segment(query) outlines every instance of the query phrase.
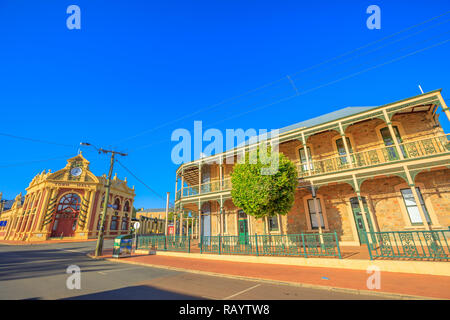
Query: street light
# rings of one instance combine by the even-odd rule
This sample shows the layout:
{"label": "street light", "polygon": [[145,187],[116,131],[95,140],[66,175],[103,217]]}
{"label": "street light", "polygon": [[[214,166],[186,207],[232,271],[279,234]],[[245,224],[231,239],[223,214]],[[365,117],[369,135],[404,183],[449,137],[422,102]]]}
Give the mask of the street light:
{"label": "street light", "polygon": [[95,257],[103,255],[102,254],[104,235],[104,225],[107,211],[111,182],[111,178],[116,154],[123,156],[127,156],[127,154],[111,150],[107,150],[102,148],[98,148],[92,144],[85,142],[81,142],[80,145],[83,146],[91,146],[95,148],[99,153],[99,154],[104,153],[104,154],[111,153],[110,166],[106,184],[105,186],[106,188],[105,196],[104,200],[102,217],[100,227],[95,253]]}

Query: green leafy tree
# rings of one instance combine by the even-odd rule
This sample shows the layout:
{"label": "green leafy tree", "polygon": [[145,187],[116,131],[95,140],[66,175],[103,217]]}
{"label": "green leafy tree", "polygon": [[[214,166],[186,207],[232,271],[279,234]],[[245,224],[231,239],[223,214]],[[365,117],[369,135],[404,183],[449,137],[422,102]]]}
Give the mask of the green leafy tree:
{"label": "green leafy tree", "polygon": [[[245,154],[245,162],[236,164],[231,175],[232,187],[231,193],[233,202],[236,206],[242,208],[244,212],[257,218],[270,217],[278,214],[283,215],[287,214],[294,202],[294,195],[298,183],[297,178],[297,171],[294,163],[281,153],[276,154],[269,151],[267,155],[271,161],[261,161],[260,153],[260,148]],[[267,168],[269,163],[273,163],[278,160],[278,169],[272,170],[272,174],[262,174],[263,168]]]}

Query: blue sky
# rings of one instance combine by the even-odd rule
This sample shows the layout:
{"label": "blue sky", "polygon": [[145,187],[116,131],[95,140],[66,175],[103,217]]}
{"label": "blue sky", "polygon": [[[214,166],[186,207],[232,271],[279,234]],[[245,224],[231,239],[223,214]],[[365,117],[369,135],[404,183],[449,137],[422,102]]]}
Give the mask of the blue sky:
{"label": "blue sky", "polygon": [[[303,72],[299,71],[393,34],[450,10],[449,1],[322,1],[315,3],[296,1],[171,1],[103,1],[99,0],[39,1],[1,0],[0,5],[0,83],[1,133],[55,142],[61,145],[39,143],[0,136],[0,190],[8,200],[27,187],[33,176],[44,169],[57,170],[65,166],[65,158],[77,153],[79,141],[85,141],[130,153],[122,162],[162,196],[169,190],[173,197],[176,165],[171,162],[171,150],[176,143],[170,141],[171,132],[179,127],[192,130],[194,120],[202,120],[204,127],[227,128],[278,128],[348,106],[375,106],[419,94],[418,83],[427,91],[442,88],[444,98],[450,101],[449,58],[450,42],[384,65],[384,63],[450,39],[450,14],[439,18],[319,67]],[[130,185],[135,185],[137,191],[135,207],[163,207],[165,202],[153,194],[121,168],[116,166],[119,177],[127,176]],[[285,102],[275,103],[296,93],[287,79],[243,97],[211,108],[216,103],[282,78],[290,74],[297,89],[306,93]],[[109,164],[108,158],[83,147],[83,153],[91,163],[91,170],[98,175],[105,173]],[[76,3],[81,9],[81,30],[69,30],[66,26],[66,7]],[[381,7],[381,30],[368,30],[366,8],[373,3]],[[382,66],[341,81],[334,81],[378,65]],[[440,116],[446,132],[450,132],[450,126],[445,117]],[[121,140],[151,129],[155,130],[125,141]],[[208,111],[187,115],[209,107]],[[173,121],[185,116],[184,121]]]}

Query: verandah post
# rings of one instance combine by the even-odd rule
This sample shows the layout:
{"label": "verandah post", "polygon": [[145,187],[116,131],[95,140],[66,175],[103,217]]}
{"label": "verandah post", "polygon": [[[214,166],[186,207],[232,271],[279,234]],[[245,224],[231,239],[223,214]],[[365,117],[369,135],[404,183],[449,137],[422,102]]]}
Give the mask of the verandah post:
{"label": "verandah post", "polygon": [[[367,245],[369,253],[370,260],[373,260],[372,251],[372,246],[371,242],[367,241]],[[374,244],[375,246],[377,245],[375,244]],[[366,233],[367,235],[367,232]],[[368,235],[367,236],[368,238]]]}
{"label": "verandah post", "polygon": [[304,233],[301,233],[302,242],[304,253],[305,258],[307,258],[307,253],[305,244]]}
{"label": "verandah post", "polygon": [[221,252],[221,236],[219,233],[219,239],[218,243],[219,247],[218,248],[218,253],[220,256]]}
{"label": "verandah post", "polygon": [[256,253],[257,257],[259,254],[258,250],[258,246],[257,233],[255,233],[255,245]]}
{"label": "verandah post", "polygon": [[190,237],[191,232],[189,228],[189,225],[188,228],[188,253],[190,253],[190,246],[191,240],[190,242],[191,235]]}
{"label": "verandah post", "polygon": [[338,232],[334,231],[336,244],[338,252],[339,259],[343,259],[342,258],[340,250],[338,238],[337,233]]}

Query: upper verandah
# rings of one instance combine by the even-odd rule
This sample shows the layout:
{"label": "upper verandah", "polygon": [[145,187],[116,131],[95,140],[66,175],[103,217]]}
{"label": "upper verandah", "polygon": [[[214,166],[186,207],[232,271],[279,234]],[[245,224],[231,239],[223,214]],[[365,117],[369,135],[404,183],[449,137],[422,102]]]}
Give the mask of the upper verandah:
{"label": "upper verandah", "polygon": [[[442,89],[438,89],[429,92],[386,104],[380,106],[368,107],[348,107],[285,127],[279,129],[278,138],[279,143],[298,139],[322,132],[333,130],[341,131],[346,129],[350,125],[363,121],[377,118],[390,121],[394,114],[402,110],[424,105],[441,105],[450,120],[450,112],[446,106],[441,94]],[[176,169],[177,176],[181,169],[187,167],[201,163],[211,163],[215,162],[220,163],[221,159],[229,157],[244,149],[250,148],[254,144],[245,144],[247,145],[236,147],[227,151],[182,164]],[[270,138],[270,133],[267,134],[268,138]]]}

